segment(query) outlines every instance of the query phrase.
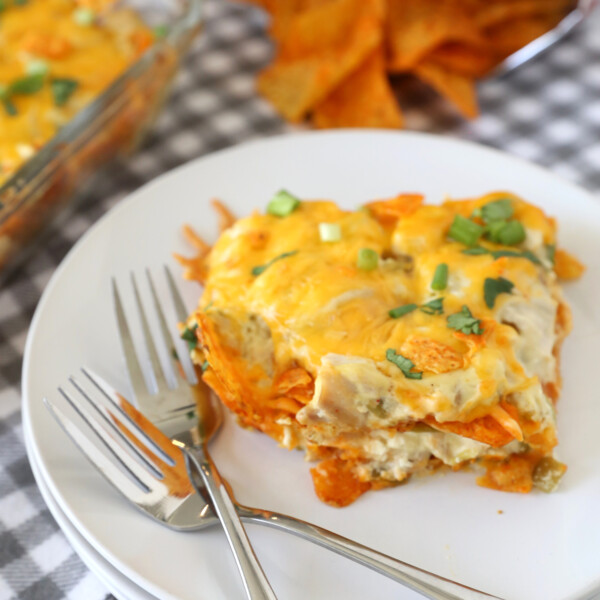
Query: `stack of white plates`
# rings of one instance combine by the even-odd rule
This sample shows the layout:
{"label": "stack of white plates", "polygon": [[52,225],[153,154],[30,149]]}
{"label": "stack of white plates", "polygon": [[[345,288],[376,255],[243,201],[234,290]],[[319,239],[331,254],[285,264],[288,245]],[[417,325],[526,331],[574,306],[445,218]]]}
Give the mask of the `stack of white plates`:
{"label": "stack of white plates", "polygon": [[[218,196],[239,216],[264,207],[274,192],[284,187],[302,198],[330,198],[348,208],[405,191],[424,193],[430,202],[439,202],[444,196],[465,197],[500,189],[514,191],[558,218],[560,243],[589,265],[583,280],[565,287],[574,312],[575,328],[563,350],[564,391],[559,406],[560,458],[570,465],[561,490],[553,495],[511,495],[478,488],[470,473],[417,479],[407,486],[365,495],[348,508],[334,509],[319,502],[313,492],[308,467],[300,453],[283,451],[264,435],[240,429],[229,419],[212,447],[216,461],[243,503],[296,515],[406,561],[509,600],[575,600],[588,598],[600,588],[600,468],[600,406],[596,376],[600,344],[600,205],[589,194],[543,170],[494,151],[454,140],[416,134],[364,132],[301,134],[248,144],[190,163],[136,192],[99,222],[78,243],[55,274],[38,307],[27,342],[23,378],[24,429],[31,463],[47,504],[82,558],[119,597],[133,599],[243,598],[243,591],[222,532],[217,528],[191,534],[173,532],[153,522],[127,504],[83,458],[44,409],[42,397],[59,398],[55,390],[83,365],[89,366],[129,396],[110,294],[111,276],[125,289],[132,271],[140,273],[148,266],[158,274],[173,252],[192,254],[179,231],[188,222],[209,241],[216,238],[216,219],[207,200]],[[410,600],[419,597],[395,583],[313,545],[272,530],[251,526],[248,531],[277,595],[287,600],[389,598]],[[201,289],[188,282],[183,289],[190,308],[196,303]]]}

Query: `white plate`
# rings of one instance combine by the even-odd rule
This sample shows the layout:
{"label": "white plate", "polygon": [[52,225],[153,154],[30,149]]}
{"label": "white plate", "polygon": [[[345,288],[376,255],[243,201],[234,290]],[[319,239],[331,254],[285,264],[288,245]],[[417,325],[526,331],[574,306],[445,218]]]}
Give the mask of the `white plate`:
{"label": "white plate", "polygon": [[[515,191],[559,218],[561,243],[587,262],[588,272],[581,281],[566,286],[566,295],[574,310],[575,329],[563,348],[564,391],[559,405],[560,457],[570,465],[561,490],[553,495],[511,495],[478,488],[471,473],[418,479],[406,486],[366,495],[341,511],[322,504],[314,497],[308,467],[300,453],[281,450],[266,436],[240,429],[229,421],[213,445],[215,458],[242,502],[297,515],[417,565],[510,600],[580,600],[600,588],[600,468],[600,409],[596,372],[600,348],[600,205],[585,191],[541,169],[492,150],[459,141],[420,134],[376,132],[326,132],[281,137],[233,148],[185,165],[136,192],[92,228],[68,255],[46,290],[36,312],[27,343],[23,375],[24,400],[30,413],[31,441],[38,453],[40,470],[60,508],[95,550],[136,584],[161,599],[238,598],[244,597],[221,531],[216,529],[194,534],[177,534],[149,521],[126,504],[67,442],[40,402],[83,363],[95,369],[121,389],[128,390],[110,297],[110,279],[114,274],[125,287],[129,271],[170,262],[171,252],[190,253],[180,233],[181,223],[188,222],[210,241],[216,237],[216,219],[207,201],[218,196],[239,216],[264,206],[274,191],[284,187],[303,197],[330,197],[350,209],[368,200],[407,191],[423,191],[431,203],[448,194],[459,197],[500,189]],[[398,585],[305,542],[254,526],[249,533],[276,592],[285,600],[312,598],[417,598]],[[189,283],[184,289],[191,306],[195,303],[200,289]]]}
{"label": "white plate", "polygon": [[98,553],[93,548],[83,537],[65,515],[52,495],[45,481],[36,456],[35,451],[30,440],[30,429],[27,412],[23,411],[23,426],[24,438],[30,464],[38,487],[51,513],[76,552],[90,570],[96,574],[110,592],[119,600],[156,600],[155,598],[129,580]]}

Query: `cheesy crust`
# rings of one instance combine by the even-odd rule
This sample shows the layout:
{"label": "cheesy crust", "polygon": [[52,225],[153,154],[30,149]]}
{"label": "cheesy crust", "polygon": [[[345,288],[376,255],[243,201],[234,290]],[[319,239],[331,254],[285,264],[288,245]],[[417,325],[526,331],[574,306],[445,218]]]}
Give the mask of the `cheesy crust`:
{"label": "cheesy crust", "polygon": [[[569,308],[563,299],[554,269],[556,225],[542,210],[505,191],[474,199],[444,202],[441,206],[424,205],[422,196],[410,194],[372,203],[357,211],[344,211],[329,201],[303,201],[286,216],[254,213],[226,228],[212,249],[203,246],[197,259],[182,259],[191,277],[199,277],[205,286],[198,309],[188,318],[187,329],[195,332],[198,343],[191,356],[198,365],[205,365],[204,379],[237,416],[241,424],[265,432],[287,448],[304,448],[308,459],[322,461],[312,472],[317,495],[334,506],[348,505],[365,491],[403,482],[412,474],[446,466],[456,470],[476,462],[488,466],[480,484],[509,491],[529,491],[536,479],[536,466],[544,459],[546,481],[556,437],[555,404],[560,389],[559,348],[571,327]],[[511,219],[523,225],[524,238],[510,246],[492,241],[480,209],[500,200],[511,207]],[[452,238],[450,231],[458,215],[480,226],[483,233],[474,248]],[[361,268],[356,256],[367,247],[379,256],[375,268]],[[335,242],[321,240],[320,224],[337,224],[342,236]],[[490,306],[488,280],[509,282],[509,288],[495,295]],[[447,265],[447,279],[432,286],[439,265]],[[454,327],[468,313],[476,328]],[[404,306],[398,318],[389,311]]]}

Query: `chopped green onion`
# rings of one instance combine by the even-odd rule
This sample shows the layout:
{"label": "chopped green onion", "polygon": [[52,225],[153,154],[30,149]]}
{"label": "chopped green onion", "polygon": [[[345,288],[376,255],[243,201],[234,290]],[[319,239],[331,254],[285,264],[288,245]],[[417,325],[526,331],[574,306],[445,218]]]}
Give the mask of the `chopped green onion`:
{"label": "chopped green onion", "polygon": [[553,266],[555,263],[556,244],[546,244],[545,249],[546,247],[546,252],[548,260],[550,261]]}
{"label": "chopped green onion", "polygon": [[264,265],[256,266],[252,268],[251,273],[253,276],[257,276],[261,274],[270,266],[275,262],[288,257],[295,255],[299,251],[295,250],[295,251],[286,252],[274,258],[265,264]]}
{"label": "chopped green onion", "polygon": [[502,230],[507,226],[508,222],[504,220],[497,221],[493,221],[486,226],[486,230],[485,234],[492,242],[496,243],[500,243],[499,235]]}
{"label": "chopped green onion", "polygon": [[6,8],[6,4],[5,0],[0,0],[0,13],[4,11]]}
{"label": "chopped green onion", "polygon": [[74,11],[73,15],[73,19],[78,25],[83,26],[91,26],[95,22],[96,16],[95,12],[89,8],[84,7],[80,7]]}
{"label": "chopped green onion", "polygon": [[208,360],[206,360],[202,363],[201,368],[202,373],[204,373],[208,368],[210,366]]}
{"label": "chopped green onion", "polygon": [[44,80],[44,74],[32,74],[16,80],[11,83],[8,91],[10,94],[25,95],[29,95],[40,91],[43,86]]}
{"label": "chopped green onion", "polygon": [[480,320],[473,317],[470,311],[466,305],[463,305],[461,311],[448,316],[447,321],[448,327],[456,330],[468,335],[473,334],[480,335],[483,331]]}
{"label": "chopped green onion", "polygon": [[417,309],[419,307],[415,304],[409,304],[400,306],[390,310],[388,313],[390,317],[395,319],[403,316]]}
{"label": "chopped green onion", "polygon": [[503,293],[511,293],[514,286],[512,282],[502,277],[496,279],[490,278],[486,278],[484,282],[484,296],[485,302],[489,309],[493,309],[497,296]]}
{"label": "chopped green onion", "polygon": [[28,2],[28,0],[13,0],[14,4],[18,6],[23,6],[27,4]]}
{"label": "chopped green onion", "polygon": [[431,288],[435,290],[440,291],[445,289],[447,285],[448,273],[448,265],[445,263],[440,263],[436,268],[433,279],[431,283]]}
{"label": "chopped green onion", "polygon": [[339,224],[331,223],[319,223],[319,233],[321,241],[326,242],[339,242],[342,238],[341,228]]}
{"label": "chopped green onion", "polygon": [[419,308],[423,313],[430,315],[443,314],[443,302],[444,298],[440,297],[423,304]]}
{"label": "chopped green onion", "polygon": [[162,39],[166,38],[169,32],[169,28],[167,25],[163,24],[157,26],[153,28],[153,33],[156,39]]}
{"label": "chopped green onion", "polygon": [[504,227],[500,229],[497,235],[499,242],[504,245],[516,245],[524,241],[526,236],[525,230],[522,224],[516,220],[511,220]]}
{"label": "chopped green onion", "polygon": [[402,372],[406,378],[413,379],[422,379],[422,372],[412,372],[411,369],[415,366],[413,362],[399,354],[398,355],[394,349],[387,349],[386,354],[386,359],[396,365]]}
{"label": "chopped green onion", "polygon": [[276,216],[283,217],[287,216],[297,209],[300,204],[300,200],[285,190],[280,190],[269,203],[267,206],[267,213]]}
{"label": "chopped green onion", "polygon": [[526,258],[532,262],[537,265],[542,265],[541,261],[540,260],[532,251],[528,250],[524,250],[521,254],[521,257]]}
{"label": "chopped green onion", "polygon": [[503,198],[488,203],[480,207],[480,216],[484,222],[489,223],[503,220],[505,221],[511,218],[514,213],[514,211],[511,200],[507,198]]}
{"label": "chopped green onion", "polygon": [[377,253],[373,250],[369,248],[361,248],[358,253],[357,262],[357,267],[362,270],[369,271],[376,269],[378,265],[379,257]]}
{"label": "chopped green onion", "polygon": [[448,233],[448,237],[469,246],[475,246],[484,231],[484,228],[476,223],[460,215],[456,215]]}
{"label": "chopped green onion", "polygon": [[191,327],[186,327],[180,335],[181,339],[185,340],[187,343],[190,351],[196,348],[198,340],[195,332],[198,327],[198,324],[195,324]]}
{"label": "chopped green onion", "polygon": [[40,59],[32,59],[27,63],[26,68],[26,73],[29,75],[46,75],[49,70],[49,65],[47,61]]}
{"label": "chopped green onion", "polygon": [[53,78],[51,81],[51,89],[55,105],[59,107],[65,104],[76,90],[79,84],[76,80],[68,78]]}

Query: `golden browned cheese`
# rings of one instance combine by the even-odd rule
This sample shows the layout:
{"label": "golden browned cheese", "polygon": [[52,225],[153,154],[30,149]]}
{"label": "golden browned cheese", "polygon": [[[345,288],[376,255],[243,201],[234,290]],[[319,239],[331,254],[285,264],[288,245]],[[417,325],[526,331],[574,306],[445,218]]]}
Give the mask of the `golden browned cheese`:
{"label": "golden browned cheese", "polygon": [[[372,203],[362,210],[344,211],[329,201],[304,201],[286,217],[255,213],[238,221],[223,232],[210,253],[203,247],[197,260],[186,260],[189,275],[200,277],[205,286],[199,307],[186,324],[200,340],[191,357],[199,364],[208,363],[204,378],[243,424],[264,431],[286,448],[303,447],[310,458],[327,461],[313,473],[317,495],[337,507],[349,503],[369,488],[397,484],[413,474],[442,464],[455,469],[479,461],[501,461],[505,473],[523,461],[507,461],[512,456],[525,456],[530,469],[520,469],[520,482],[541,457],[550,455],[556,443],[554,400],[560,388],[558,357],[560,343],[570,329],[569,309],[563,300],[553,268],[557,225],[542,210],[505,191],[470,200],[446,201],[442,206],[424,206],[422,196],[411,194]],[[475,255],[464,243],[449,238],[449,230],[457,214],[483,226],[478,209],[501,198],[513,208],[510,219],[524,226],[525,240],[507,247],[480,237]],[[333,243],[320,239],[319,224],[338,224],[342,237]],[[365,247],[379,255],[376,267],[363,270],[356,258]],[[501,280],[513,285],[490,300],[484,291],[488,280]],[[451,326],[465,307],[478,325],[476,330]],[[447,264],[448,276],[443,289],[432,289],[437,266]],[[412,309],[396,319],[389,310],[413,304]],[[505,485],[506,490],[527,491],[531,484]],[[503,479],[495,477],[492,487],[502,488]]]}
{"label": "golden browned cheese", "polygon": [[[0,9],[0,186],[24,162],[29,158],[81,109],[97,96],[147,49],[153,42],[153,34],[133,11],[123,8],[113,8],[113,0],[100,0],[93,2],[78,0],[29,0],[21,2],[5,0]],[[76,87],[64,102],[56,99],[53,89],[56,81],[76,81]],[[38,89],[19,91],[14,84],[43,72],[43,83]]]}

